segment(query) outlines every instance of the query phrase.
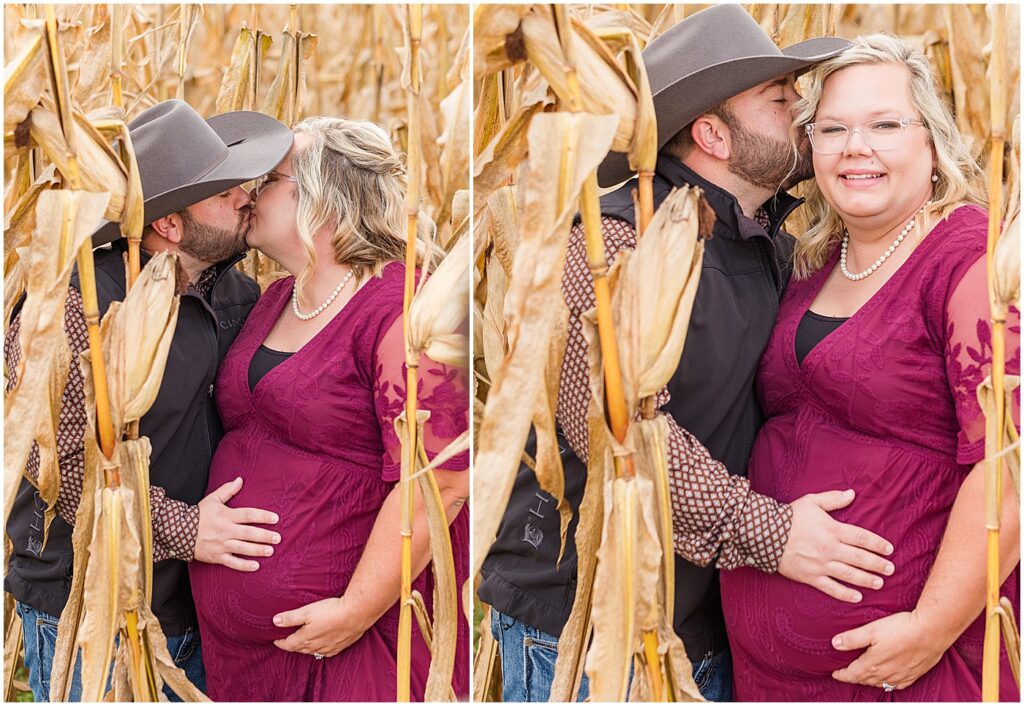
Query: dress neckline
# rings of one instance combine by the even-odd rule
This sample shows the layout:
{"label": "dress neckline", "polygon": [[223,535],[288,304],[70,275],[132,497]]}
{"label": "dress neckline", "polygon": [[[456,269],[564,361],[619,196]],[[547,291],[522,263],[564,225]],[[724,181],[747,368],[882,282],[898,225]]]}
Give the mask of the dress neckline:
{"label": "dress neckline", "polygon": [[936,242],[941,242],[943,233],[954,223],[954,217],[961,217],[973,207],[969,203],[957,208],[944,218],[937,221],[909,256],[879,289],[851,315],[810,350],[801,362],[797,361],[795,346],[796,331],[802,318],[810,311],[810,307],[823,287],[826,280],[838,264],[840,250],[837,244],[825,265],[810,278],[799,305],[787,325],[785,332],[787,366],[798,375],[806,377],[836,340],[853,328],[858,321],[868,315],[889,297],[890,293],[914,271],[923,253],[934,247]]}
{"label": "dress neckline", "polygon": [[[244,386],[253,401],[261,392],[261,386],[265,387],[264,383],[284,369],[294,364],[294,360],[305,352],[313,349],[347,319],[350,313],[358,310],[355,305],[366,296],[365,292],[376,288],[385,275],[388,269],[400,265],[396,260],[385,265],[379,277],[373,276],[353,294],[351,298],[332,318],[329,322],[308,341],[294,352],[271,351],[289,355],[287,359],[263,376],[252,389],[248,390],[247,380]],[[291,288],[280,284],[280,291],[277,295],[277,299],[270,302],[264,320],[253,336],[256,345],[250,345],[246,358],[246,365],[238,367],[246,372],[259,348],[266,348],[263,343],[290,300]],[[278,281],[287,282],[292,277]]]}

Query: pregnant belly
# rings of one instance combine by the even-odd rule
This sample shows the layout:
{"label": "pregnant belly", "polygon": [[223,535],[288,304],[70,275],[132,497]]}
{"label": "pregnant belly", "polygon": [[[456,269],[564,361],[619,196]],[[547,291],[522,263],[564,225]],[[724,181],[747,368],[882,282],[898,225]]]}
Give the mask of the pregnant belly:
{"label": "pregnant belly", "polygon": [[336,462],[295,455],[287,449],[271,443],[249,444],[228,434],[219,446],[212,465],[208,492],[241,475],[244,486],[227,504],[234,508],[252,507],[272,511],[280,518],[276,525],[261,526],[279,533],[281,539],[272,556],[251,557],[261,566],[256,572],[241,572],[217,564],[191,563],[190,572],[193,593],[205,641],[208,633],[218,633],[231,641],[263,643],[290,635],[296,628],[276,628],[271,621],[274,615],[321,599],[340,596],[344,592],[362,552],[388,488],[361,469],[348,469]]}
{"label": "pregnant belly", "polygon": [[835,635],[893,613],[912,608],[913,604],[901,604],[900,595],[919,593],[924,580],[908,584],[892,579],[878,592],[863,588],[864,599],[858,604],[847,604],[831,598],[811,587],[791,581],[777,574],[771,576],[752,569],[740,569],[721,573],[722,599],[730,643],[738,664],[794,677],[826,676],[850,663],[856,655],[835,650],[830,643]]}
{"label": "pregnant belly", "polygon": [[934,560],[964,469],[898,448],[865,448],[844,437],[818,428],[812,436],[769,423],[755,445],[750,471],[752,487],[759,492],[789,502],[806,494],[851,488],[857,493],[851,505],[829,514],[836,520],[868,529],[888,540],[895,548],[890,558],[896,569],[880,589],[858,588],[864,599],[856,604],[843,603],[807,585],[749,569],[721,572],[723,606],[731,644],[745,668],[771,670],[792,676],[826,676],[850,663],[856,654],[834,650],[830,641],[835,635],[896,612],[914,608]]}

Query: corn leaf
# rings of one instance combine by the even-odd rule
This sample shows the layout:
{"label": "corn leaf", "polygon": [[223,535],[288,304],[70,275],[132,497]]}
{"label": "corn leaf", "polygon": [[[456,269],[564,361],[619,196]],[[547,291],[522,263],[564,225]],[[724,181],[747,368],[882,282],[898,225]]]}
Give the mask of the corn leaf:
{"label": "corn leaf", "polygon": [[5,407],[6,437],[4,447],[5,487],[5,522],[9,516],[20,480],[33,443],[40,443],[41,452],[55,458],[52,433],[39,435],[40,424],[57,417],[53,409],[59,410],[63,388],[55,383],[55,377],[64,365],[68,349],[63,329],[65,299],[75,256],[80,246],[89,237],[102,216],[108,202],[108,195],[69,191],[44,191],[37,202],[36,233],[30,244],[26,266],[27,294],[21,313],[20,343],[23,361],[32,361],[33,365],[23,365],[18,384],[7,396]]}
{"label": "corn leaf", "polygon": [[[507,300],[509,353],[502,366],[501,375],[491,388],[480,430],[479,449],[475,459],[474,488],[475,507],[473,576],[479,571],[505,509],[534,412],[543,393],[543,379],[536,374],[547,362],[552,336],[565,315],[560,289],[567,242],[566,236],[583,181],[608,151],[617,121],[614,116],[554,113],[535,116],[529,127],[530,158],[524,182],[523,229],[513,268],[512,285]],[[563,173],[562,155],[569,159]]]}

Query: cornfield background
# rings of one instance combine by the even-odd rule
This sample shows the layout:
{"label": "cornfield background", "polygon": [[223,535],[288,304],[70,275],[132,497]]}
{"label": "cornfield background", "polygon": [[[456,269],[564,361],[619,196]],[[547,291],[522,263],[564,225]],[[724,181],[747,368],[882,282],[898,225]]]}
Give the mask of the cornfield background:
{"label": "cornfield background", "polygon": [[[264,111],[289,124],[319,114],[377,121],[407,151],[407,98],[402,83],[403,5],[241,5],[131,5],[124,26],[127,44],[123,68],[125,122],[159,101],[182,97],[203,116],[239,109]],[[467,5],[425,5],[422,44],[423,90],[424,210],[439,225],[441,242],[451,242],[451,217],[456,191],[468,189],[468,95],[459,64],[467,60],[466,34],[469,10]],[[110,57],[111,5],[57,5],[62,37],[76,108],[87,114],[111,108]],[[4,4],[5,65],[17,56],[32,33],[24,25],[42,17],[42,6]],[[230,72],[237,45],[247,49],[256,43],[261,56],[253,71],[255,87],[236,86],[240,78]],[[252,252],[243,268],[265,287],[281,274],[275,263],[267,262]],[[5,151],[5,184],[10,184],[15,164]],[[290,82],[274,82],[290,68],[298,67]],[[5,191],[5,212],[18,192]],[[226,84],[231,84],[232,93],[222,95]],[[239,41],[247,29],[251,36]]]}
{"label": "cornfield background", "polygon": [[[435,359],[466,366],[465,303],[458,295],[468,274],[469,130],[470,109],[468,5],[425,5],[416,10],[404,5],[67,5],[4,5],[5,67],[4,165],[5,203],[5,332],[12,306],[22,292],[48,290],[49,318],[58,323],[36,336],[47,344],[25,349],[19,384],[4,401],[8,435],[15,426],[8,415],[26,408],[24,391],[17,409],[12,401],[30,372],[39,380],[58,375],[70,362],[59,323],[71,265],[101,214],[118,221],[129,238],[141,228],[141,189],[130,149],[110,146],[137,114],[168,97],[187,101],[204,117],[231,110],[260,110],[292,126],[306,116],[324,115],[366,119],[379,123],[410,158],[410,194],[437,226],[437,242],[452,254],[438,266],[435,285],[421,288],[408,306],[410,355],[427,351]],[[141,568],[93,561],[101,578],[105,569],[135,597],[100,619],[122,627],[113,694],[122,698],[143,693],[142,683],[177,682],[160,640],[152,639],[155,654],[124,656],[129,641],[137,650],[141,633],[160,633],[147,611],[149,536],[142,480],[148,477],[148,443],[132,424],[153,401],[130,396],[138,390],[117,387],[141,361],[110,354],[120,345],[132,351],[155,349],[177,307],[154,306],[152,301],[171,302],[171,293],[154,287],[149,265],[135,286],[153,299],[144,313],[162,316],[141,339],[104,339],[104,355],[92,357],[99,374],[104,357],[112,381],[111,398],[133,409],[114,409],[114,440],[101,451],[120,468],[123,487],[110,487],[111,467],[87,433],[87,485],[76,525],[87,528],[75,545],[89,541],[88,531],[119,533],[110,521],[112,509],[127,516],[121,541],[140,543]],[[61,390],[54,390],[32,419],[17,418],[30,431],[14,445],[5,435],[5,522],[24,463],[18,455],[55,428]],[[15,641],[20,631],[11,596],[5,594],[5,672],[8,700],[31,700]],[[444,601],[445,625],[434,624],[435,649],[454,656],[455,586],[447,587],[452,601]],[[238,267],[258,280],[262,288],[286,273],[275,263],[253,252]],[[115,633],[93,633],[82,623],[86,641],[101,637],[84,661],[94,689],[102,689],[104,657],[96,646]],[[76,551],[75,584],[66,614],[104,587],[88,579]],[[67,676],[76,626],[66,630],[62,620],[57,652],[65,651],[65,662],[54,666],[54,691]],[[40,471],[40,493],[53,507],[59,482],[55,464]],[[54,260],[45,283],[33,267],[36,248]],[[432,679],[435,701],[449,696],[443,666]],[[150,380],[162,376],[162,358],[141,356]],[[103,484],[103,507],[86,502],[91,489]],[[49,244],[43,219],[57,216],[56,225]]]}
{"label": "cornfield background", "polygon": [[[636,56],[653,38],[706,5],[616,4],[563,6],[531,5],[477,6],[474,11],[474,77],[477,82],[474,112],[474,324],[475,420],[473,573],[478,573],[504,511],[520,459],[533,467],[541,487],[555,497],[566,525],[562,470],[552,438],[566,321],[559,284],[573,212],[596,227],[596,189],[588,176],[609,150],[628,152],[633,171],[654,170],[649,90]],[[590,255],[600,326],[614,326],[619,353],[585,324],[591,347],[591,389],[607,402],[590,404],[590,470],[576,538],[580,560],[576,603],[561,638],[551,701],[574,700],[585,662],[594,701],[623,699],[631,663],[635,668],[630,699],[698,699],[679,640],[654,615],[671,609],[671,565],[644,565],[643,555],[668,557],[673,551],[663,503],[667,487],[656,438],[638,402],[661,386],[644,386],[645,373],[654,378],[659,347],[677,346],[669,359],[677,362],[683,345],[667,331],[630,322],[623,302],[644,296],[635,286],[642,259],[647,258],[646,290],[665,295],[646,304],[661,311],[651,317],[686,327],[693,294],[678,277],[700,263],[695,197],[683,194],[674,204],[692,221],[675,234],[692,253],[666,279],[652,254],[669,226],[644,214],[644,180],[640,178],[637,253],[607,285],[604,264]],[[992,5],[811,5],[761,4],[744,6],[781,48],[815,36],[853,37],[878,32],[894,33],[929,57],[944,95],[981,166],[988,170],[995,153],[1003,187],[996,211],[1011,221],[999,247],[1018,248],[1019,195],[1020,7],[1001,5],[1005,20],[995,20]],[[501,700],[496,650],[483,605],[476,604],[475,700]],[[1019,302],[1018,255],[999,256],[1010,284],[993,301]],[[993,29],[1005,26],[1000,87],[990,89]],[[619,467],[626,436],[636,452],[635,489],[628,490],[631,473]],[[531,425],[539,437],[536,459],[522,451]],[[785,224],[797,236],[807,227],[800,209]],[[991,115],[990,94],[1005,99],[1005,115]],[[616,450],[617,457],[596,455],[594,444]],[[606,291],[611,313],[602,319],[602,286]],[[611,643],[613,633],[629,637]],[[645,349],[629,349],[639,339]]]}

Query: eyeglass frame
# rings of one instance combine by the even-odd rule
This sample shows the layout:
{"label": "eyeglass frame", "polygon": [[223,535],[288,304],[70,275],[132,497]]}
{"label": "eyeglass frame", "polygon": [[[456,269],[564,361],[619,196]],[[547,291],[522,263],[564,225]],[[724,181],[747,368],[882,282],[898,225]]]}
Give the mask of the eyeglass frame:
{"label": "eyeglass frame", "polygon": [[814,145],[813,134],[815,126],[820,123],[814,122],[805,124],[804,129],[813,151],[819,154],[828,155],[840,154],[845,152],[854,133],[861,133],[862,141],[873,151],[886,151],[897,148],[893,147],[878,149],[868,144],[862,132],[862,128],[881,122],[899,122],[902,137],[905,133],[907,126],[916,125],[927,126],[924,120],[902,116],[896,119],[890,118],[880,118],[860,125],[847,125],[837,121],[826,124],[842,126],[848,132],[842,148],[835,152],[822,152]]}
{"label": "eyeglass frame", "polygon": [[260,194],[267,184],[268,179],[271,175],[275,175],[277,178],[296,183],[300,180],[295,175],[285,174],[275,170],[271,170],[258,179],[256,181],[251,193],[252,193],[253,198],[258,198]]}

